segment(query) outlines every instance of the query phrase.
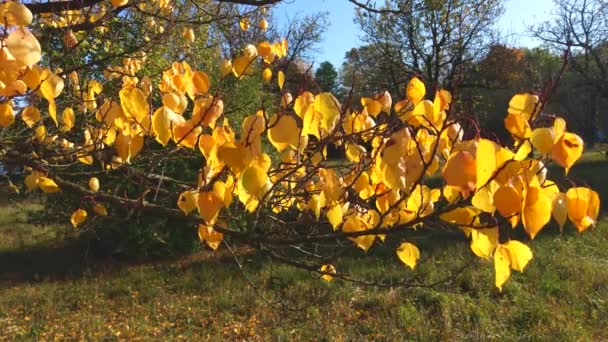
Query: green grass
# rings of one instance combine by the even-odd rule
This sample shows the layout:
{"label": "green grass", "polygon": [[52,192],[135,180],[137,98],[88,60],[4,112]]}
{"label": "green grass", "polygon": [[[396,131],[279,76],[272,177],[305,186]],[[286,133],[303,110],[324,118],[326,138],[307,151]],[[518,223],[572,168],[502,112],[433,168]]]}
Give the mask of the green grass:
{"label": "green grass", "polygon": [[[120,340],[126,339],[165,340],[456,340],[498,339],[503,340],[607,340],[608,335],[608,222],[604,219],[594,228],[580,235],[569,225],[561,235],[554,227],[542,232],[530,245],[535,256],[523,273],[514,272],[501,293],[494,288],[493,264],[473,257],[464,238],[440,244],[429,237],[417,242],[426,261],[412,271],[405,268],[387,248],[376,244],[368,256],[358,252],[334,262],[339,271],[361,275],[381,282],[416,277],[428,283],[446,277],[470,262],[470,266],[452,280],[433,288],[374,288],[337,280],[327,283],[310,273],[266,260],[248,251],[240,251],[239,257],[254,288],[242,274],[223,246],[215,253],[204,251],[182,259],[142,264],[103,263],[85,266],[74,272],[59,272],[64,264],[46,271],[43,266],[25,276],[7,265],[15,261],[14,255],[0,256],[0,268],[10,268],[12,275],[0,274],[0,340],[42,340],[59,339]],[[13,224],[0,214],[0,236],[5,240],[16,234],[23,236],[3,243],[1,248],[30,243],[47,243],[58,238],[49,231],[31,239],[25,237],[41,228],[25,223],[24,208],[2,208],[10,211],[21,228],[10,230]],[[572,169],[571,178],[586,181],[606,198],[608,162],[593,159]],[[26,250],[33,269],[35,262],[48,263],[47,255]],[[552,174],[559,175],[560,170],[551,169]],[[66,259],[75,262],[71,253]]]}

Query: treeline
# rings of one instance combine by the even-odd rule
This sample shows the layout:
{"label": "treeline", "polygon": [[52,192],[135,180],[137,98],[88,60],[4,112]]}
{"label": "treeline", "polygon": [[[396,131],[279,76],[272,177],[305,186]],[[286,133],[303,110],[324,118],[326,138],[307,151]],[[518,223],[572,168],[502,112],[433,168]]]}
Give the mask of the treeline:
{"label": "treeline", "polygon": [[555,2],[554,14],[549,20],[530,27],[528,33],[536,38],[539,44],[536,48],[523,48],[507,44],[495,24],[503,13],[504,1],[450,0],[441,2],[394,0],[372,10],[359,10],[355,19],[363,33],[364,45],[346,52],[344,63],[338,67],[328,62],[321,63],[315,74],[316,83],[324,90],[337,92],[342,101],[350,101],[356,106],[362,97],[388,90],[395,100],[403,96],[405,80],[414,75],[421,77],[429,89],[445,88],[455,95],[454,112],[477,121],[482,130],[498,140],[509,139],[503,123],[505,107],[513,93],[530,92],[548,95],[544,113],[565,117],[573,130],[584,138],[588,146],[605,141],[608,124],[602,112],[608,98],[608,22],[608,6],[600,1],[559,0]]}

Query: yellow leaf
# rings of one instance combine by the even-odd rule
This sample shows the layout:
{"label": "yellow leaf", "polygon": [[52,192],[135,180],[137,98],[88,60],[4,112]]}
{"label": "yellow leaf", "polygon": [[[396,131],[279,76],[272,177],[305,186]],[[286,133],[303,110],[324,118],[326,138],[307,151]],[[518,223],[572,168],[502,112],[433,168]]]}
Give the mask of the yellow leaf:
{"label": "yellow leaf", "polygon": [[558,139],[552,147],[551,153],[551,157],[556,163],[565,168],[567,174],[572,165],[580,158],[583,152],[583,148],[584,144],[582,139],[576,134],[567,132]]}
{"label": "yellow leaf", "polygon": [[185,121],[184,118],[177,114],[167,107],[162,106],[153,113],[152,120],[152,126],[153,130],[156,135],[156,140],[164,146],[166,145],[171,138],[172,132],[172,126],[176,123]]}
{"label": "yellow leaf", "polygon": [[124,88],[120,90],[119,95],[122,108],[124,112],[128,117],[132,117],[134,119],[138,122],[141,122],[144,116],[147,116],[150,110],[145,94],[138,88],[130,86],[131,87]]}
{"label": "yellow leaf", "polygon": [[231,172],[235,175],[239,175],[245,168],[250,159],[245,148],[240,143],[236,142],[227,142],[218,148],[217,152],[217,156],[219,160],[230,168]]}
{"label": "yellow leaf", "polygon": [[332,281],[333,278],[331,274],[336,274],[336,271],[333,265],[329,264],[325,265],[322,265],[320,269],[321,272],[324,273],[321,277],[323,280],[328,282]]}
{"label": "yellow leaf", "polygon": [[90,190],[94,192],[98,192],[100,187],[100,183],[97,177],[91,177],[89,180],[88,185]]}
{"label": "yellow leaf", "polygon": [[280,115],[274,114],[269,120],[268,139],[277,150],[278,152],[282,152],[286,148],[290,146],[296,149],[300,138],[299,129],[295,120],[293,117],[287,114]]}
{"label": "yellow leaf", "polygon": [[184,214],[187,215],[194,210],[197,209],[198,203],[198,199],[199,193],[195,190],[189,190],[181,193],[178,199],[178,203],[177,204]]}
{"label": "yellow leaf", "polygon": [[567,200],[566,194],[562,193],[558,193],[553,199],[552,204],[552,217],[556,220],[560,227],[560,231],[562,231],[568,217]]}
{"label": "yellow leaf", "polygon": [[600,201],[597,192],[587,188],[581,187],[576,187],[574,188],[570,188],[566,193],[566,201],[568,216],[569,219],[573,222],[580,232],[585,230],[596,223],[599,210]]}
{"label": "yellow leaf", "polygon": [[43,192],[48,193],[52,193],[57,192],[60,190],[58,185],[51,179],[43,176],[39,177],[38,178],[38,185]]}
{"label": "yellow leaf", "polygon": [[406,96],[409,101],[415,106],[424,98],[426,91],[425,84],[417,77],[413,77],[409,82],[407,86],[406,92]]}
{"label": "yellow leaf", "polygon": [[210,97],[204,97],[197,99],[194,103],[194,107],[191,121],[195,124],[205,126],[209,126],[213,128],[218,118],[222,115],[224,107],[223,100],[216,97],[208,96]]}
{"label": "yellow leaf", "polygon": [[210,88],[210,81],[208,76],[205,72],[199,71],[196,72],[192,74],[192,84],[194,91],[194,95],[202,95],[207,94]]}
{"label": "yellow leaf", "polygon": [[64,82],[62,78],[52,73],[47,70],[46,69],[41,77],[44,81],[41,83],[39,91],[43,98],[47,100],[49,104],[49,114],[58,127],[58,123],[56,115],[56,109],[55,98],[60,95],[64,87]]}
{"label": "yellow leaf", "polygon": [[259,56],[260,56],[266,59],[271,57],[273,53],[272,46],[267,41],[263,41],[258,44],[256,48]]}
{"label": "yellow leaf", "polygon": [[378,101],[372,98],[366,97],[362,97],[361,99],[361,103],[363,107],[367,110],[368,114],[374,117],[376,117],[383,109],[382,104]]}
{"label": "yellow leaf", "polygon": [[475,229],[471,229],[471,242],[470,246],[472,251],[478,256],[482,258],[489,259],[498,244],[498,227],[493,228]]}
{"label": "yellow leaf", "polygon": [[215,223],[217,219],[221,209],[223,208],[223,203],[222,199],[218,197],[216,193],[212,191],[207,191],[205,192],[199,192],[198,197],[198,202],[197,202],[199,213],[206,223],[211,225]]}
{"label": "yellow leaf", "polygon": [[508,114],[518,114],[523,116],[526,121],[530,121],[540,110],[540,100],[538,96],[526,93],[521,93],[513,96],[509,103]]}
{"label": "yellow leaf", "polygon": [[189,120],[183,123],[174,123],[172,133],[174,142],[180,146],[182,146],[193,149],[195,147],[198,138],[202,131],[202,127],[196,126]]}
{"label": "yellow leaf", "polygon": [[442,171],[442,173],[447,185],[459,187],[464,193],[468,193],[475,188],[477,167],[475,159],[471,153],[466,151],[457,151],[452,154],[447,161]]}
{"label": "yellow leaf", "polygon": [[220,72],[223,78],[224,77],[228,75],[228,74],[232,72],[233,68],[232,63],[232,61],[227,59],[225,59],[221,62],[220,67]]}
{"label": "yellow leaf", "polygon": [[250,72],[251,68],[251,66],[254,60],[247,56],[241,56],[235,58],[232,63],[232,70],[234,74],[237,78],[241,78],[244,75]]}
{"label": "yellow leaf", "polygon": [[396,252],[399,258],[402,262],[413,270],[415,267],[420,257],[420,252],[418,248],[413,244],[408,242],[403,242],[405,243],[401,243]]}
{"label": "yellow leaf", "polygon": [[8,49],[15,59],[17,61],[23,65],[31,66],[39,62],[41,58],[41,48],[40,44],[34,35],[25,27],[21,26],[10,33],[4,41],[4,44]]}
{"label": "yellow leaf", "polygon": [[486,139],[480,139],[478,143],[476,155],[476,187],[480,188],[488,182],[492,177],[497,167],[496,155],[499,148],[496,143],[490,140]]}
{"label": "yellow leaf", "polygon": [[251,196],[258,198],[264,195],[264,194],[268,189],[269,178],[266,172],[263,168],[255,165],[251,165],[245,169],[239,179],[239,190],[244,191]]}
{"label": "yellow leaf", "polygon": [[205,242],[208,246],[214,250],[216,250],[223,239],[223,233],[217,231],[213,229],[213,225],[200,224],[198,227],[198,235],[201,242]]}
{"label": "yellow leaf", "polygon": [[333,206],[327,211],[327,217],[329,221],[334,229],[335,230],[339,227],[342,222],[343,215],[342,214],[342,206],[338,203]]}
{"label": "yellow leaf", "polygon": [[14,111],[12,107],[9,103],[4,103],[0,104],[0,127],[5,128],[9,127],[10,126],[14,123],[15,119],[15,115]]}
{"label": "yellow leaf", "polygon": [[326,133],[332,132],[335,127],[340,116],[341,107],[339,103],[335,97],[330,93],[325,92],[317,95],[314,100],[314,109],[319,117],[319,128]]}
{"label": "yellow leaf", "polygon": [[522,198],[520,194],[512,185],[508,184],[504,185],[497,189],[493,196],[493,203],[496,208],[501,215],[506,218],[511,216],[517,213],[521,210],[522,206]]}
{"label": "yellow leaf", "polygon": [[62,116],[62,121],[64,126],[67,131],[69,131],[74,127],[75,123],[75,115],[74,111],[70,106],[63,111]]}
{"label": "yellow leaf", "polygon": [[[40,112],[36,107],[32,106],[27,106],[29,107],[24,108],[22,112],[21,113],[21,117],[28,127],[32,128],[41,118],[41,114]],[[2,118],[1,120],[2,115],[1,113],[0,115],[0,124],[1,126]],[[1,110],[0,108],[0,114]]]}
{"label": "yellow leaf", "polygon": [[482,189],[477,189],[474,195],[471,200],[471,204],[475,207],[485,212],[493,214],[495,212],[496,208],[494,204],[493,195],[496,186],[494,181],[489,184],[481,188]]}
{"label": "yellow leaf", "polygon": [[565,132],[566,134],[566,124],[565,119],[557,117],[554,122],[553,127],[555,134],[555,141],[557,141]]}
{"label": "yellow leaf", "polygon": [[509,258],[510,267],[518,272],[522,272],[526,266],[533,257],[532,252],[528,246],[524,244],[519,241],[511,240],[506,243],[502,245],[508,252]]}
{"label": "yellow leaf", "polygon": [[262,73],[262,77],[264,81],[268,83],[272,78],[272,70],[269,68],[265,68]]}
{"label": "yellow leaf", "polygon": [[[342,230],[347,233],[352,232],[356,232],[363,231],[369,229],[369,228],[360,218],[355,215],[351,215],[347,217],[345,222],[344,222]],[[352,241],[360,248],[366,251],[371,247],[377,235],[369,235],[361,235],[353,237],[347,237]]]}
{"label": "yellow leaf", "polygon": [[35,129],[34,134],[35,138],[37,139],[39,143],[43,143],[46,138],[47,134],[47,131],[45,126],[44,125],[40,125]]}
{"label": "yellow leaf", "polygon": [[504,284],[510,276],[511,272],[510,262],[510,258],[508,249],[501,245],[499,245],[494,253],[495,282],[495,286],[501,291]]}
{"label": "yellow leaf", "polygon": [[245,17],[244,17],[239,21],[239,25],[241,29],[241,30],[246,31],[249,29],[250,25],[250,23],[249,18]]}
{"label": "yellow leaf", "polygon": [[97,203],[93,206],[93,210],[97,215],[102,216],[106,216],[108,215],[107,210],[102,204]]}
{"label": "yellow leaf", "polygon": [[531,134],[531,129],[528,121],[524,116],[519,113],[509,113],[504,120],[505,129],[515,137],[519,139],[524,139],[528,138]]}
{"label": "yellow leaf", "polygon": [[87,213],[86,211],[82,209],[78,209],[72,213],[70,221],[71,221],[72,225],[76,228],[80,225],[85,221],[87,217]]}
{"label": "yellow leaf", "polygon": [[280,88],[282,91],[285,80],[285,76],[283,71],[279,71],[278,74],[277,80],[279,88]]}
{"label": "yellow leaf", "polygon": [[367,152],[363,146],[356,144],[355,144],[348,142],[345,147],[345,152],[347,159],[354,163],[358,163],[362,160],[360,159],[367,154]]}
{"label": "yellow leaf", "polygon": [[38,188],[38,184],[39,178],[41,174],[37,171],[33,171],[32,173],[25,177],[24,182],[26,186],[28,192],[32,191]]}
{"label": "yellow leaf", "polygon": [[543,188],[537,185],[530,185],[524,192],[524,197],[522,203],[522,221],[525,229],[532,239],[537,235],[540,230],[544,227],[551,218],[552,204],[552,200]]}
{"label": "yellow leaf", "polygon": [[182,34],[182,35],[184,39],[185,40],[190,43],[194,42],[195,38],[195,36],[194,32],[192,28],[186,28]]}
{"label": "yellow leaf", "polygon": [[261,30],[264,31],[268,28],[268,22],[263,18],[260,20],[258,25]]}
{"label": "yellow leaf", "polygon": [[112,6],[116,8],[124,6],[128,4],[128,0],[110,0]]}
{"label": "yellow leaf", "polygon": [[549,154],[552,150],[553,145],[555,140],[555,132],[553,128],[546,128],[537,128],[533,130],[531,135],[530,140],[534,148],[540,153],[544,155]]}
{"label": "yellow leaf", "polygon": [[33,15],[29,8],[23,4],[15,1],[11,1],[9,2],[3,2],[0,6],[0,12],[5,21],[7,25],[26,26],[31,24],[33,19]]}

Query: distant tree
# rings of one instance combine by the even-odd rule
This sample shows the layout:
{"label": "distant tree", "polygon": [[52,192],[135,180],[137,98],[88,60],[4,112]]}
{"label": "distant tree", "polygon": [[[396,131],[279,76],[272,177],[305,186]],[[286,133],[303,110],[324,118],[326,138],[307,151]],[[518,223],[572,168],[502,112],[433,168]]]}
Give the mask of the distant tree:
{"label": "distant tree", "polygon": [[[533,35],[554,51],[559,52],[569,48],[572,56],[569,61],[570,70],[578,75],[568,76],[570,93],[576,90],[577,96],[567,96],[573,100],[562,99],[562,104],[572,113],[576,113],[576,121],[580,127],[581,132],[592,144],[598,137],[598,127],[605,126],[600,110],[608,99],[608,2],[600,0],[555,0],[555,14],[552,19],[532,28]],[[585,110],[580,110],[583,105]],[[567,84],[562,84],[565,88]]]}
{"label": "distant tree", "polygon": [[338,73],[332,63],[328,61],[323,61],[320,65],[315,72],[315,80],[321,91],[332,92],[336,91],[337,85]]}
{"label": "distant tree", "polygon": [[368,57],[365,69],[359,70],[359,75],[368,75],[372,70],[376,73],[382,69],[382,78],[388,79],[396,87],[413,74],[420,75],[431,89],[439,85],[452,90],[461,67],[484,56],[493,41],[494,31],[494,24],[503,11],[502,0],[456,0],[436,1],[424,0],[389,0],[382,6],[374,7],[368,4],[358,9],[356,21],[363,31],[363,40],[371,51],[359,57]]}

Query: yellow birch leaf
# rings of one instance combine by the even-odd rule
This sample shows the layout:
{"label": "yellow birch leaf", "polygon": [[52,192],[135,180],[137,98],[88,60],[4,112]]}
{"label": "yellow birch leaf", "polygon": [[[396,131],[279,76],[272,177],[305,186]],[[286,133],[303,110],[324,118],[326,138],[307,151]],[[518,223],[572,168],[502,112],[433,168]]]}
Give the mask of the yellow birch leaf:
{"label": "yellow birch leaf", "polygon": [[70,220],[73,226],[76,228],[80,225],[85,221],[87,217],[87,213],[86,211],[82,209],[78,209],[72,213]]}
{"label": "yellow birch leaf", "polygon": [[523,116],[526,121],[530,121],[539,112],[540,108],[540,100],[538,96],[526,93],[521,93],[513,96],[509,103],[508,114],[519,114]]}
{"label": "yellow birch leaf", "polygon": [[128,117],[132,117],[134,119],[138,122],[141,122],[144,116],[148,115],[150,109],[145,95],[141,89],[131,86],[119,90],[119,95],[122,108],[124,112]]}
{"label": "yellow birch leaf", "polygon": [[216,250],[223,239],[223,233],[217,231],[213,229],[213,225],[200,224],[198,227],[198,235],[201,242],[205,242],[211,249]]}
{"label": "yellow birch leaf", "polygon": [[406,92],[406,96],[409,101],[415,106],[420,102],[421,102],[425,95],[426,91],[425,84],[417,77],[413,77],[409,82],[407,86]]}
{"label": "yellow birch leaf", "polygon": [[551,158],[559,165],[565,168],[566,174],[567,174],[572,165],[582,156],[584,143],[582,139],[576,134],[567,132],[562,135],[555,143],[552,147],[551,154]]}
{"label": "yellow birch leaf", "polygon": [[[367,230],[367,226],[363,224],[362,220],[354,215],[349,215],[346,219],[343,225],[342,231],[347,233],[352,232],[357,232]],[[361,249],[367,252],[372,245],[377,235],[368,234],[370,235],[363,235],[347,237],[352,241]]]}
{"label": "yellow birch leaf", "polygon": [[396,252],[399,258],[402,262],[413,270],[414,270],[418,260],[420,259],[420,252],[418,248],[413,244],[408,242],[403,242],[405,243],[401,243]]}
{"label": "yellow birch leaf", "polygon": [[320,269],[321,272],[324,273],[321,277],[323,280],[329,282],[333,280],[333,276],[330,274],[336,274],[336,271],[333,265],[329,264],[325,265],[322,265]]}
{"label": "yellow birch leaf", "polygon": [[558,193],[553,199],[552,204],[552,215],[553,217],[559,225],[561,231],[562,231],[568,217],[567,200],[566,194],[562,193]]}
{"label": "yellow birch leaf", "polygon": [[519,241],[511,240],[501,246],[508,251],[510,267],[515,270],[519,272],[523,272],[526,266],[532,258],[533,256],[532,252],[528,246],[524,244]]}
{"label": "yellow birch leaf", "polygon": [[199,71],[193,73],[192,78],[192,84],[194,91],[194,95],[205,95],[203,94],[209,93],[208,92],[210,88],[210,81],[208,76],[205,72]]}
{"label": "yellow birch leaf", "polygon": [[108,215],[107,209],[101,204],[97,203],[93,206],[93,210],[97,215],[101,216],[105,216],[104,217]]}
{"label": "yellow birch leaf", "polygon": [[195,190],[189,190],[181,193],[178,199],[178,206],[186,216],[187,215],[198,207],[198,199],[199,193]]}
{"label": "yellow birch leaf", "polygon": [[152,120],[152,126],[153,130],[156,135],[156,141],[165,146],[171,138],[172,134],[172,126],[177,122],[184,121],[183,117],[177,114],[167,107],[162,106],[153,113]]}
{"label": "yellow birch leaf", "polygon": [[333,228],[335,231],[339,227],[342,222],[343,215],[342,214],[342,206],[338,203],[333,206],[327,211],[327,217]]}
{"label": "yellow birch leaf", "polygon": [[536,236],[541,229],[547,224],[551,217],[552,207],[552,200],[541,186],[529,186],[524,192],[524,197],[522,203],[522,221],[525,229],[532,239]]}
{"label": "yellow birch leaf", "polygon": [[493,203],[496,208],[501,215],[506,218],[511,216],[517,213],[521,210],[522,206],[522,201],[521,194],[511,185],[504,185],[497,189],[493,196]]}
{"label": "yellow birch leaf", "polygon": [[268,83],[272,78],[272,70],[269,68],[265,68],[262,73],[262,77],[265,82]]}
{"label": "yellow birch leaf", "polygon": [[22,120],[24,121],[29,128],[32,128],[41,118],[41,114],[39,110],[35,107],[33,106],[28,106],[22,110],[21,115]]}
{"label": "yellow birch leaf", "polygon": [[67,131],[69,131],[74,127],[75,123],[75,115],[74,111],[70,106],[63,111],[62,116],[62,121],[64,126]]}
{"label": "yellow birch leaf", "polygon": [[316,113],[319,113],[319,128],[323,130],[327,133],[332,132],[335,127],[340,116],[341,107],[337,100],[331,93],[325,92],[317,95],[314,100],[314,109]]}
{"label": "yellow birch leaf", "polygon": [[577,187],[571,188],[566,192],[566,201],[568,217],[575,225],[580,233],[596,223],[599,210],[600,201],[597,192],[587,188],[581,187]]}
{"label": "yellow birch leaf", "polygon": [[480,139],[478,143],[476,155],[476,188],[480,188],[488,182],[492,177],[497,167],[496,155],[499,148],[496,143],[490,140],[486,139]]}
{"label": "yellow birch leaf", "polygon": [[280,115],[274,114],[269,120],[268,138],[272,145],[276,148],[278,152],[282,152],[286,148],[290,146],[296,148],[297,148],[300,137],[299,129],[295,120],[293,117],[287,114]]}
{"label": "yellow birch leaf", "polygon": [[38,178],[38,185],[43,192],[48,193],[52,193],[57,192],[60,190],[58,185],[51,179],[43,176],[42,176]]}
{"label": "yellow birch leaf", "polygon": [[100,184],[99,179],[95,177],[91,177],[89,180],[88,185],[90,190],[94,192],[98,192],[100,188]]}
{"label": "yellow birch leaf", "polygon": [[14,123],[15,119],[15,115],[14,111],[12,107],[9,103],[4,103],[0,104],[0,127],[5,128],[9,127],[10,126]]}
{"label": "yellow birch leaf", "polygon": [[541,128],[537,128],[533,130],[531,135],[530,140],[534,148],[540,153],[544,155],[549,154],[552,150],[555,139],[555,132],[553,128],[547,128],[543,127]]}
{"label": "yellow birch leaf", "polygon": [[40,44],[34,35],[25,27],[21,26],[10,33],[4,41],[4,44],[8,49],[15,59],[17,61],[23,65],[30,66],[38,63],[41,58],[41,48]]}
{"label": "yellow birch leaf", "polygon": [[285,80],[285,76],[283,71],[279,71],[278,74],[277,79],[278,85],[281,91],[282,89],[283,91],[283,87]]}
{"label": "yellow birch leaf", "polygon": [[495,281],[495,286],[501,291],[504,284],[510,276],[511,272],[509,251],[504,246],[500,245],[495,249],[494,255]]}
{"label": "yellow birch leaf", "polygon": [[470,247],[473,252],[478,256],[485,259],[490,259],[492,253],[496,248],[498,244],[498,227],[493,228],[475,229],[471,229],[471,242]]}

